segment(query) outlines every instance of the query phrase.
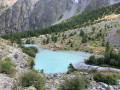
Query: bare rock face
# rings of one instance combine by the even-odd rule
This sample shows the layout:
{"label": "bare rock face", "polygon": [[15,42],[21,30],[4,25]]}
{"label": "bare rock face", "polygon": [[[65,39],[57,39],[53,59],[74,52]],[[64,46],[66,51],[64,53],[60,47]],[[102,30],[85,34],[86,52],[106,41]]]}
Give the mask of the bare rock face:
{"label": "bare rock face", "polygon": [[111,42],[109,43],[115,46],[119,46],[120,48],[120,34],[116,32],[118,31],[116,30],[120,30],[120,25],[119,27],[115,28],[108,32],[107,33],[105,37],[105,40],[109,42]]}
{"label": "bare rock face", "polygon": [[0,74],[0,90],[11,90],[11,88],[13,85],[14,79],[9,77],[7,77],[3,74]]}
{"label": "bare rock face", "polygon": [[[71,17],[75,14],[77,14],[81,13],[86,10],[92,10],[97,8],[101,8],[101,7],[110,5],[115,3],[120,2],[119,0],[0,0],[0,7],[2,7],[1,11],[0,12],[0,34],[6,34],[11,32],[11,30],[14,32],[20,32],[24,30],[28,30],[40,28],[45,27],[47,27],[57,22],[61,15],[62,17],[63,15],[63,19],[61,20],[65,20]],[[3,7],[3,6],[7,6],[8,7]]]}
{"label": "bare rock face", "polygon": [[15,4],[3,13],[0,17],[0,23],[1,31],[4,31],[0,33],[8,33],[11,31],[9,30],[14,30],[16,32],[29,29],[32,29],[44,27],[51,25],[56,19],[57,18],[66,10],[70,10],[72,6],[73,1],[71,0],[18,0]]}
{"label": "bare rock face", "polygon": [[13,4],[17,2],[17,0],[0,0],[0,14],[13,5],[15,5]]}

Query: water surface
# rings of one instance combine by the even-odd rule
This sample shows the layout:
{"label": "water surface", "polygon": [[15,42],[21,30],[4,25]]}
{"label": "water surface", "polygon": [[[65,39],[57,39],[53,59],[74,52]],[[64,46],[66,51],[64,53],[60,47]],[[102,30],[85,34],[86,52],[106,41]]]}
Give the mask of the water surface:
{"label": "water surface", "polygon": [[[90,54],[83,52],[66,51],[50,51],[52,50],[40,49],[39,47],[39,53],[36,54],[35,63],[34,69],[35,68],[37,70],[39,70],[43,69],[45,73],[59,73],[66,72],[67,70],[68,65],[71,63],[74,65],[78,62],[83,61],[88,58],[89,58]],[[32,46],[30,45],[24,45],[27,47]],[[33,45],[36,46],[38,45]]]}

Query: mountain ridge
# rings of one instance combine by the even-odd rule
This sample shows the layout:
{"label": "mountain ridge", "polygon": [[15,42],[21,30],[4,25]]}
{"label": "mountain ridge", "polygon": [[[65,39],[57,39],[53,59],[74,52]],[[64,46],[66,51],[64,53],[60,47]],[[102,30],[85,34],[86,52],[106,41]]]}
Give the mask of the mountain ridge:
{"label": "mountain ridge", "polygon": [[[88,10],[86,11],[92,10],[106,6],[110,5],[110,1],[108,0],[100,0],[102,1],[96,0],[87,0],[89,1],[83,0],[76,1],[72,0],[58,0],[60,1],[54,0],[20,0],[18,1],[17,1],[9,8],[2,13],[2,15],[0,15],[0,34],[7,34],[13,32],[19,32],[27,30],[36,29],[40,28],[47,27],[55,23],[55,22],[59,22],[59,17],[63,15],[64,16],[60,19],[60,23],[61,22],[77,14],[79,14],[86,10]],[[120,2],[119,0],[111,0],[113,1]],[[114,3],[116,2],[111,2]],[[73,8],[74,7],[76,8]]]}

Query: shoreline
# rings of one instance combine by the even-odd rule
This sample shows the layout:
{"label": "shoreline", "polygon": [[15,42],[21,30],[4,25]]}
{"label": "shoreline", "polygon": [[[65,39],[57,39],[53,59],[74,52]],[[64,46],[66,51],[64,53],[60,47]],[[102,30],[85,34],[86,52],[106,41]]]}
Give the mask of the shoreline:
{"label": "shoreline", "polygon": [[[96,66],[87,64],[86,65],[84,61],[81,62],[79,62],[74,65],[75,67],[76,68],[80,70],[81,69],[85,69],[89,70],[93,68],[95,68],[99,70],[113,70],[120,71],[120,69],[109,67]],[[65,52],[79,52],[88,53],[92,55],[94,55],[98,57],[102,57],[102,55],[100,55],[93,53],[92,54],[88,52],[82,51],[66,50],[62,50],[56,49],[55,50],[50,48],[43,48],[39,46],[41,45],[37,44],[28,44],[26,45],[35,46],[36,47],[37,45],[37,48],[45,50],[48,50],[62,52],[62,51]],[[62,72],[64,73],[47,73],[47,75],[50,74],[63,74],[67,72]]]}
{"label": "shoreline", "polygon": [[89,70],[95,68],[99,70],[113,70],[120,71],[120,69],[109,67],[96,66],[92,65],[85,64],[85,62],[80,62],[78,63],[77,63],[75,67],[80,70],[81,69],[85,69]]}

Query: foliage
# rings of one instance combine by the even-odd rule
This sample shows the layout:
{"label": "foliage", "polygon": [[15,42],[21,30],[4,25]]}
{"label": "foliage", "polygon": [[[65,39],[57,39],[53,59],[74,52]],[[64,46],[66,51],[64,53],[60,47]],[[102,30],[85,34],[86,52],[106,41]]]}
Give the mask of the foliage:
{"label": "foliage", "polygon": [[120,53],[114,53],[113,50],[110,49],[110,46],[108,42],[107,42],[106,46],[106,50],[104,51],[106,51],[104,57],[97,58],[94,56],[90,56],[88,60],[85,60],[85,63],[93,65],[101,65],[101,66],[105,65],[117,68],[120,68]]}
{"label": "foliage", "polygon": [[116,85],[117,83],[117,79],[112,75],[106,75],[98,73],[96,74],[95,74],[93,78],[94,78],[95,81],[99,82],[103,82],[110,85]]}
{"label": "foliage", "polygon": [[68,30],[82,27],[92,25],[98,22],[101,22],[99,21],[95,21],[98,20],[100,18],[101,18],[106,15],[109,15],[113,13],[118,14],[120,14],[120,3],[116,4],[115,4],[111,6],[100,8],[96,10],[83,12],[83,13],[73,17],[65,22],[58,24],[45,28],[33,30],[26,31],[18,33],[15,33],[11,32],[11,34],[1,36],[3,37],[1,38],[7,39],[11,39],[11,41],[16,42],[20,44],[22,43],[20,39],[21,38],[26,38],[36,36],[38,36],[42,34],[48,34],[61,32],[66,31]]}
{"label": "foliage", "polygon": [[40,73],[33,71],[29,71],[22,74],[24,75],[21,75],[20,80],[20,82],[21,86],[26,87],[32,86],[32,85],[38,90],[45,90],[45,81],[43,77],[42,77]]}
{"label": "foliage", "polygon": [[38,52],[38,49],[37,48],[32,46],[33,47],[22,47],[22,51],[32,57],[35,57],[37,52]]}
{"label": "foliage", "polygon": [[57,19],[59,20],[63,18],[63,14]]}
{"label": "foliage", "polygon": [[80,31],[80,36],[82,36],[83,38],[84,34],[85,34],[83,30]]}
{"label": "foliage", "polygon": [[118,29],[117,32],[117,34],[120,34],[120,29]]}
{"label": "foliage", "polygon": [[35,64],[33,59],[30,64],[30,65],[31,70],[34,66]]}
{"label": "foliage", "polygon": [[11,62],[11,61],[1,61],[0,64],[0,72],[7,74],[14,74],[15,70],[14,68],[14,64],[12,63]]}
{"label": "foliage", "polygon": [[5,61],[7,61],[11,62],[11,60],[8,56],[7,58],[6,56]]}
{"label": "foliage", "polygon": [[14,58],[17,59],[18,58],[18,54],[14,54]]}
{"label": "foliage", "polygon": [[89,70],[88,73],[97,73],[99,71],[95,68],[93,68]]}
{"label": "foliage", "polygon": [[82,39],[82,43],[87,43],[88,40],[86,34]]}
{"label": "foliage", "polygon": [[68,74],[72,72],[77,71],[77,70],[72,64],[71,62],[68,67],[68,71],[67,72]]}
{"label": "foliage", "polygon": [[89,82],[88,78],[86,78],[82,76],[78,76],[74,77],[75,78],[65,80],[65,82],[61,84],[59,90],[83,90],[89,86]]}

